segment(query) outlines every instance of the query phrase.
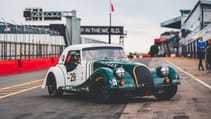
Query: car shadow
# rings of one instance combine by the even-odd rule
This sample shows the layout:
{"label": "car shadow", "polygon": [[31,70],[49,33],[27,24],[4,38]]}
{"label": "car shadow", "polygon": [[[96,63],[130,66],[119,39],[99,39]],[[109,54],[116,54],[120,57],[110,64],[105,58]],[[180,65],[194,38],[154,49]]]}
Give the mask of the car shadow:
{"label": "car shadow", "polygon": [[[181,98],[180,96],[176,96],[171,99],[167,100],[159,100],[157,99],[153,96],[149,96],[139,97],[141,96],[134,97],[118,96],[114,96],[105,104],[124,104],[140,102],[140,103],[153,102],[171,101],[177,101]],[[57,97],[51,97],[47,95],[46,95],[41,96],[44,98],[51,99],[67,101],[73,100],[72,101],[78,102],[95,103],[91,96],[87,94],[76,94],[68,93],[61,96]]]}

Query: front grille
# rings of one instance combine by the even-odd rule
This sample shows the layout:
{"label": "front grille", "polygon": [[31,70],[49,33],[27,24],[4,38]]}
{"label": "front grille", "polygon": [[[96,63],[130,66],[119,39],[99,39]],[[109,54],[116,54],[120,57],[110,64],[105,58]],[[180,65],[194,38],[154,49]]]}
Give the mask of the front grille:
{"label": "front grille", "polygon": [[135,76],[138,84],[136,85],[139,87],[141,87],[145,89],[154,88],[154,84],[152,75],[150,71],[145,67],[143,66],[139,66],[135,68]]}

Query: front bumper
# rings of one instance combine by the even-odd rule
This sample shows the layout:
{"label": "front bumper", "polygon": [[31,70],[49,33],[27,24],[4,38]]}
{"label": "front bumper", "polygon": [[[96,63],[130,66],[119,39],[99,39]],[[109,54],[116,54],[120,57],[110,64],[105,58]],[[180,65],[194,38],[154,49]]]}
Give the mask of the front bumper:
{"label": "front bumper", "polygon": [[121,95],[129,97],[140,96],[149,96],[154,94],[154,89],[120,89],[122,90],[118,89],[113,89],[109,91],[111,92],[111,93],[115,95]]}

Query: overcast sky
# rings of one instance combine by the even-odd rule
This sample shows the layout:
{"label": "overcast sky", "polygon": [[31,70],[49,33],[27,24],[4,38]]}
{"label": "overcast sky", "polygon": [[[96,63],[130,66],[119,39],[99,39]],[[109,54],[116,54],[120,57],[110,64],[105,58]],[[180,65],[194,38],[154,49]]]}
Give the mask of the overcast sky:
{"label": "overcast sky", "polygon": [[[125,39],[125,46],[126,52],[141,52],[148,53],[150,46],[154,43],[154,38],[159,38],[160,34],[171,29],[165,28],[160,28],[160,23],[175,17],[180,16],[180,9],[191,9],[194,7],[198,0],[112,0],[115,10],[112,14],[112,25],[119,26],[124,26],[125,31],[127,31],[127,36]],[[30,7],[39,7],[46,11],[67,11],[76,10],[77,14],[77,17],[81,18],[81,25],[97,25],[102,26],[109,25],[109,14],[110,0],[0,0],[0,17],[2,17],[8,21],[14,21],[19,24],[20,23],[24,23],[23,12],[25,8]],[[89,36],[89,38],[99,39],[107,42],[107,36]],[[112,38],[112,43],[118,43],[120,38],[116,36]]]}

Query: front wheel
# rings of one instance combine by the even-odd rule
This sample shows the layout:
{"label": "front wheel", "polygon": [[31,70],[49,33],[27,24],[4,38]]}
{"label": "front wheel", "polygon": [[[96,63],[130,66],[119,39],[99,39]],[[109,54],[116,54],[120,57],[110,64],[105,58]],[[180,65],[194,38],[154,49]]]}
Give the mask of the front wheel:
{"label": "front wheel", "polygon": [[55,77],[51,72],[48,76],[47,81],[48,92],[50,96],[55,97],[55,96],[59,96],[63,95],[63,91],[57,89],[57,85]]}
{"label": "front wheel", "polygon": [[108,86],[106,86],[104,81],[105,81],[103,76],[99,76],[94,79],[101,79],[95,83],[91,88],[91,94],[94,101],[98,103],[104,103],[108,102],[108,101],[110,98],[110,93],[107,87]]}
{"label": "front wheel", "polygon": [[177,87],[179,86],[175,85],[173,86],[172,86],[168,88],[163,91],[161,92],[163,93],[159,93],[154,95],[157,99],[162,100],[166,100],[171,98],[175,96],[177,91]]}

